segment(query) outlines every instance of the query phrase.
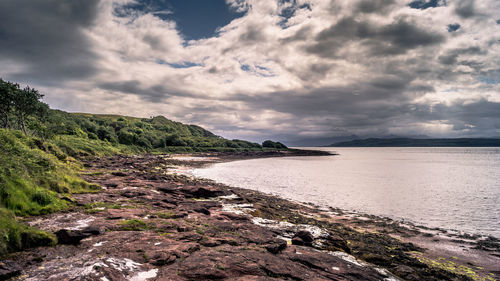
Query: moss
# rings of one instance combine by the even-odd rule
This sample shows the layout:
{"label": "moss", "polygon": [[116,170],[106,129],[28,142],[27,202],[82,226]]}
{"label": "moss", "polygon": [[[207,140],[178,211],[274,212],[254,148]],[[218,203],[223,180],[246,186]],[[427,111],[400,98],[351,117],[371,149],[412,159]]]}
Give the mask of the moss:
{"label": "moss", "polygon": [[444,270],[459,275],[463,275],[468,277],[476,281],[497,281],[491,276],[481,274],[474,269],[474,268],[458,264],[451,260],[456,260],[457,258],[453,256],[449,259],[443,258],[445,257],[440,257],[433,259],[422,256],[420,253],[414,253],[417,257],[420,262],[426,264],[432,268],[435,268],[439,270]]}
{"label": "moss", "polygon": [[161,212],[153,214],[155,215],[159,218],[165,219],[169,219],[175,216],[175,213],[174,212],[170,212],[166,211],[168,212]]}
{"label": "moss", "polygon": [[147,223],[141,220],[137,219],[132,219],[130,220],[126,220],[120,223],[121,227],[120,230],[129,231],[139,231],[150,230],[154,228]]}

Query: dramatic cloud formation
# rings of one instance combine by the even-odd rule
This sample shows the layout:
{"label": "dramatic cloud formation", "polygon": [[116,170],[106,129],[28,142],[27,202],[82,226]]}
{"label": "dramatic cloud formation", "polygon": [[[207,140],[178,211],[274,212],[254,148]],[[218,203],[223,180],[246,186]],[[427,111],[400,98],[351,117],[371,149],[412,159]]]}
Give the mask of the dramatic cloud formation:
{"label": "dramatic cloud formation", "polygon": [[[299,139],[324,139],[341,136],[423,135],[442,137],[473,136],[500,137],[500,2],[495,0],[474,1],[470,0],[226,0],[226,6],[236,15],[225,25],[205,35],[182,34],[182,30],[191,30],[196,21],[191,19],[189,29],[185,18],[176,20],[174,0],[2,0],[0,6],[0,77],[42,89],[50,106],[64,110],[121,114],[147,117],[160,114],[182,122],[199,124],[225,137],[261,140],[268,138],[292,142]],[[203,20],[219,17],[214,11],[206,9]]]}

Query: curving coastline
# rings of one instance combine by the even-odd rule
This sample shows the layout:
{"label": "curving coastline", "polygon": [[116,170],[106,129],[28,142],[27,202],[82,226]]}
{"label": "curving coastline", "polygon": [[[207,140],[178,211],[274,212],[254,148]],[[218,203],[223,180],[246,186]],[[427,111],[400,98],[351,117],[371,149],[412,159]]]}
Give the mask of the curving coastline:
{"label": "curving coastline", "polygon": [[[182,167],[191,168],[216,162],[265,157],[309,155],[305,150],[285,153],[247,154],[208,153],[181,157],[146,155],[130,157],[117,156],[92,160],[86,163],[87,171],[82,176],[85,180],[103,186],[102,192],[74,195],[76,207],[68,211],[30,219],[29,224],[58,234],[60,244],[54,247],[42,247],[10,255],[4,262],[21,280],[199,280],[216,279],[239,280],[448,280],[498,280],[500,241],[493,237],[485,238],[451,234],[439,229],[426,229],[374,216],[348,214],[337,209],[323,209],[286,200],[254,191],[225,186],[214,182],[170,173]],[[466,254],[458,255],[465,248],[469,249]]]}

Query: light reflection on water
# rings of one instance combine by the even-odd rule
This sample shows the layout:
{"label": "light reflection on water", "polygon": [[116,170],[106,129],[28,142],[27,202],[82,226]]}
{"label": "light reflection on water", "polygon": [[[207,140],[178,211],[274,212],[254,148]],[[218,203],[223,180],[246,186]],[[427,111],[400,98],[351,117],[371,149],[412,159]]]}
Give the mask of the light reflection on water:
{"label": "light reflection on water", "polygon": [[230,185],[276,194],[286,198],[372,214],[410,220],[427,226],[461,230],[471,233],[482,233],[500,237],[500,148],[322,148],[322,150],[337,151],[340,156],[270,158],[238,161],[218,164],[202,169],[198,169],[193,172],[196,176],[208,178]]}

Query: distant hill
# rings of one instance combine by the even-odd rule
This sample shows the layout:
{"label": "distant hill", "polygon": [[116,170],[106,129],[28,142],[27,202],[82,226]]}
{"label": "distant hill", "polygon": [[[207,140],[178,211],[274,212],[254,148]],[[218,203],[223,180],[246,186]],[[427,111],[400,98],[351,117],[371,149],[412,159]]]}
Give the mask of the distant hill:
{"label": "distant hill", "polygon": [[386,139],[378,138],[367,138],[369,139],[355,140],[336,143],[329,145],[333,147],[500,147],[500,138],[461,138],[439,139],[424,139],[402,138],[390,138]]}

